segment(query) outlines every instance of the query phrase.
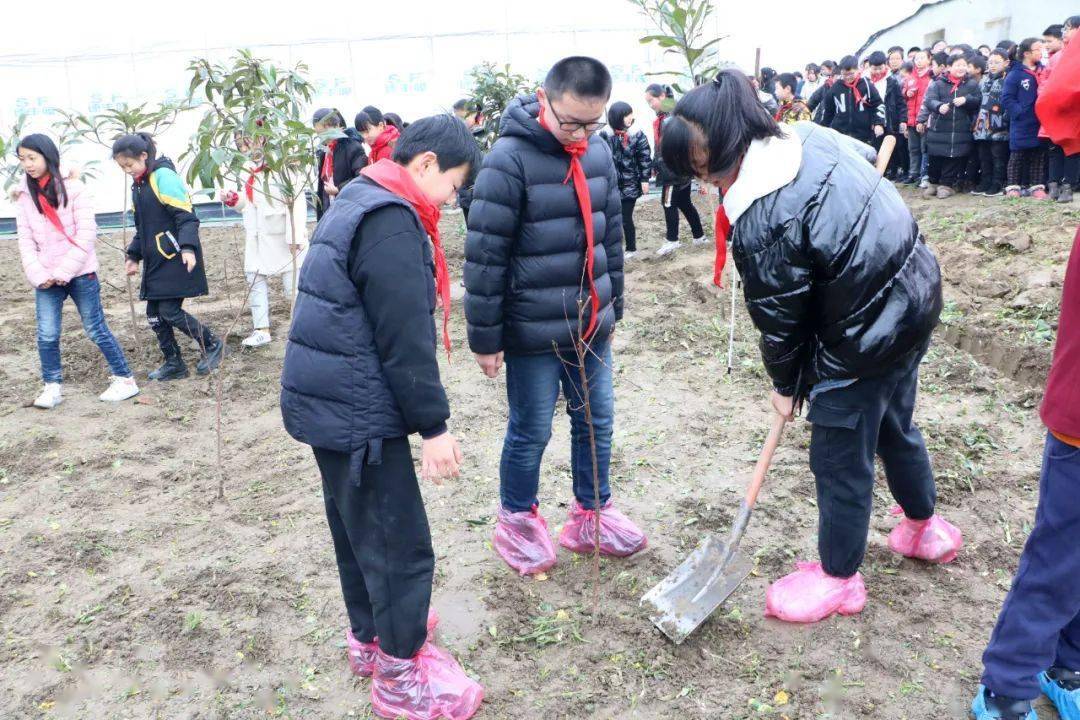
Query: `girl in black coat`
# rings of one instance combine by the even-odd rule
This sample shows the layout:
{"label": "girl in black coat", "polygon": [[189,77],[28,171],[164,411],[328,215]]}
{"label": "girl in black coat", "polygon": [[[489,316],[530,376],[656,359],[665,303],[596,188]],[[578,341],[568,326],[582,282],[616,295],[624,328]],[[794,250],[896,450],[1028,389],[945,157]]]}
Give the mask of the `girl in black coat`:
{"label": "girl in black coat", "polygon": [[149,373],[149,379],[164,381],[184,378],[189,374],[174,333],[177,329],[199,342],[202,356],[196,370],[203,376],[219,365],[224,351],[224,344],[208,327],[182,309],[184,299],[206,295],[208,289],[198,231],[199,222],[194,214],[187,190],[170,159],[156,156],[156,147],[150,133],[138,133],[121,136],[112,147],[113,158],[124,172],[133,178],[132,193],[135,235],[127,250],[126,271],[128,275],[138,275],[140,262],[144,268],[139,298],[146,300],[146,313],[166,362],[157,370]]}
{"label": "girl in black coat", "polygon": [[317,220],[321,218],[344,186],[357,177],[362,169],[368,165],[368,158],[364,150],[363,142],[353,128],[346,128],[343,116],[335,109],[323,109],[316,110],[313,117],[313,126],[319,133],[336,130],[346,134],[330,141],[316,151],[318,179],[316,190],[317,199],[316,210]]}
{"label": "girl in black coat", "polygon": [[783,129],[764,111],[743,74],[725,69],[712,83],[692,89],[677,105],[665,139],[663,158],[676,172],[692,173],[724,191],[717,233],[730,228],[733,257],[742,279],[748,311],[760,333],[764,364],[773,381],[772,407],[790,423],[802,398],[810,398],[810,463],[818,488],[820,563],[801,563],[798,570],[775,583],[767,592],[767,613],[788,621],[814,622],[836,613],[855,614],[865,606],[866,590],[858,570],[865,552],[875,483],[874,455],[882,456],[889,488],[906,515],[889,536],[889,547],[898,553],[934,562],[951,561],[960,545],[959,531],[934,514],[935,485],[927,451],[913,417],[919,363],[943,308],[939,267],[899,192],[875,171],[873,148],[807,122]]}
{"label": "girl in black coat", "polygon": [[964,171],[974,143],[973,128],[981,106],[982,94],[978,82],[968,76],[968,63],[961,54],[953,58],[948,71],[933,81],[928,89],[918,121],[928,123],[927,150],[929,157],[929,185],[924,192],[924,198],[946,198],[955,194],[956,185]]}
{"label": "girl in black coat", "polygon": [[646,101],[656,114],[653,124],[654,154],[653,169],[657,184],[661,186],[661,200],[664,212],[666,231],[666,241],[658,251],[658,255],[666,255],[678,249],[681,245],[679,238],[679,212],[685,216],[690,226],[694,244],[704,244],[706,240],[699,214],[691,199],[691,178],[675,175],[664,163],[661,153],[661,146],[664,130],[673,98],[673,90],[669,87],[651,83],[646,89]]}
{"label": "girl in black coat", "polygon": [[630,129],[634,123],[633,111],[630,105],[621,101],[612,104],[608,112],[608,122],[612,133],[603,135],[611,148],[622,200],[622,212],[625,247],[624,261],[632,258],[636,251],[636,230],[633,219],[634,206],[641,196],[648,193],[652,164],[650,147],[645,133],[639,130],[630,135]]}

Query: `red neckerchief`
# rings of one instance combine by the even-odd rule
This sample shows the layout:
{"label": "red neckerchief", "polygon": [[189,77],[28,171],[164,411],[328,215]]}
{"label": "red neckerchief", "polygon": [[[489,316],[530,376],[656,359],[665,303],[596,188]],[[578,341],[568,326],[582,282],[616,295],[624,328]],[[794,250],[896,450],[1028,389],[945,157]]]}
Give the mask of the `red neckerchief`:
{"label": "red neckerchief", "polygon": [[667,113],[661,111],[657,113],[656,117],[653,122],[654,138],[654,146],[658,151],[662,133],[662,126],[663,120],[667,117]]}
{"label": "red neckerchief", "polygon": [[629,138],[628,131],[624,130],[615,130],[614,133],[617,138],[621,139],[624,148],[629,148]]}
{"label": "red neckerchief", "polygon": [[[592,205],[586,177],[580,159],[588,150],[588,138],[561,147],[570,155],[570,165],[568,173],[562,184],[565,184],[572,179],[582,216],[586,239],[585,272],[588,280],[592,311],[588,326],[581,336],[583,341],[587,341],[594,333],[597,327],[600,304],[599,296],[593,275],[594,261],[594,230],[592,216]],[[546,115],[545,104],[541,101],[538,121],[541,127],[551,133]]]}
{"label": "red neckerchief", "polygon": [[137,184],[145,182],[149,174],[149,168],[147,167],[141,174],[135,177],[135,181]]}
{"label": "red neckerchief", "polygon": [[926,77],[931,71],[931,67],[927,66],[926,68],[920,71],[916,67],[915,71],[916,75],[920,78]]}
{"label": "red neckerchief", "polygon": [[37,183],[40,191],[38,196],[42,213],[54,228],[62,234],[70,244],[76,247],[80,247],[70,235],[66,231],[56,209],[44,194],[44,190],[52,180],[50,173],[46,172],[42,177],[37,179]]}
{"label": "red neckerchief", "polygon": [[857,74],[852,82],[843,81],[843,84],[851,90],[854,96],[855,106],[858,107],[863,103],[864,98],[858,87],[859,83],[863,80],[861,74]]}
{"label": "red neckerchief", "polygon": [[268,168],[265,164],[251,170],[248,178],[245,183],[245,192],[248,202],[254,202],[254,188],[257,175]]}
{"label": "red neckerchief", "polygon": [[793,107],[794,101],[786,101],[780,105],[777,111],[774,115],[774,120],[778,122],[784,117],[785,113]]}
{"label": "red neckerchief", "polygon": [[887,69],[879,74],[875,72],[871,72],[870,77],[871,82],[875,83],[875,84],[885,78],[889,73]]}
{"label": "red neckerchief", "polygon": [[434,251],[436,291],[442,303],[443,315],[443,340],[449,358],[451,347],[449,329],[451,296],[450,281],[445,254],[441,242],[438,224],[441,216],[441,209],[427,197],[404,168],[391,160],[384,159],[362,169],[360,174],[368,178],[385,189],[407,201],[414,209],[431,240]]}
{"label": "red neckerchief", "polygon": [[334,170],[334,154],[337,144],[337,140],[332,140],[327,143],[320,173],[320,176],[324,184],[328,182],[333,182]]}
{"label": "red neckerchief", "polygon": [[946,77],[946,79],[953,87],[953,93],[955,94],[959,87],[964,82],[966,78],[958,78],[950,72]]}
{"label": "red neckerchief", "polygon": [[372,152],[369,164],[374,164],[382,159],[389,159],[389,154],[384,155],[384,151],[389,148],[391,151],[400,135],[400,133],[394,125],[387,125],[385,130],[376,138],[372,145]]}

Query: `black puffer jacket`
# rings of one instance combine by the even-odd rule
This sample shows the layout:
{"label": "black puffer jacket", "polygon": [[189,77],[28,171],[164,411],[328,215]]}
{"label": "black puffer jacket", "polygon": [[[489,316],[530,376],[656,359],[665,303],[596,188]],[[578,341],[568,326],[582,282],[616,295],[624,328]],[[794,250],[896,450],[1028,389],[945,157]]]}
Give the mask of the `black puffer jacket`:
{"label": "black puffer jacket", "polygon": [[641,130],[629,135],[625,144],[622,138],[614,134],[603,134],[610,147],[618,179],[622,199],[635,199],[642,196],[642,184],[649,182],[652,168],[651,149],[647,138]]}
{"label": "black puffer jacket", "polygon": [[653,170],[658,186],[674,186],[680,188],[690,184],[692,179],[676,176],[664,162],[661,153],[661,146],[664,128],[670,117],[668,113],[663,112],[658,113],[653,125],[654,141]]}
{"label": "black puffer jacket", "polygon": [[[476,353],[535,354],[572,349],[577,330],[578,297],[588,302],[588,287],[581,290],[586,241],[582,215],[572,182],[566,182],[571,159],[562,146],[538,123],[539,104],[534,94],[513,99],[502,117],[499,138],[485,160],[474,187],[468,222],[464,276],[466,288],[465,307],[470,347]],[[595,243],[593,275],[600,301],[599,324],[594,338],[597,343],[605,342],[622,314],[623,268],[621,197],[609,148],[601,136],[595,134],[581,160],[591,199]]]}
{"label": "black puffer jacket", "polygon": [[[884,126],[884,117],[880,110],[884,101],[873,84],[868,78],[860,77],[851,88],[841,80],[834,83],[823,100],[824,107],[821,124],[865,143],[872,143],[875,136],[874,126]],[[859,96],[859,102],[856,102],[856,89]]]}
{"label": "black puffer jacket", "polygon": [[[954,85],[945,74],[933,81],[929,86],[919,120],[928,124],[927,151],[929,155],[951,158],[968,157],[973,146],[973,129],[981,107],[982,95],[978,82],[968,76],[958,85]],[[951,104],[957,97],[965,97],[965,103],[960,106],[952,106],[946,115],[940,114],[940,108],[946,104]]]}
{"label": "black puffer jacket", "polygon": [[940,269],[906,204],[889,181],[883,181],[856,144],[830,130],[807,123],[793,125],[803,142],[801,166],[792,182],[752,202],[736,220],[732,232],[733,258],[742,277],[748,310],[761,335],[762,358],[778,392],[802,397],[818,380],[866,378],[885,372],[924,348],[943,308]]}

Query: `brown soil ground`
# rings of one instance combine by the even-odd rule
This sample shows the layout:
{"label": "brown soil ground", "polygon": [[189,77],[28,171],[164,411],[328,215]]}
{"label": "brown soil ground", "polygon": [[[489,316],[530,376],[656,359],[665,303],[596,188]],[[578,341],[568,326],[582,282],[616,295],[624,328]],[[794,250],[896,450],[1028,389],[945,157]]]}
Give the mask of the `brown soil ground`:
{"label": "brown soil ground", "polygon": [[[734,372],[726,376],[728,301],[707,290],[711,252],[690,247],[662,260],[651,255],[663,236],[658,204],[643,202],[638,213],[643,254],[629,264],[625,318],[616,339],[618,417],[611,477],[619,505],[649,532],[650,548],[630,560],[603,561],[596,607],[591,562],[565,553],[546,580],[520,579],[494,555],[490,543],[506,405],[504,380],[485,380],[467,353],[460,301],[454,307],[455,358],[442,369],[467,460],[464,477],[443,487],[424,486],[438,560],[434,601],[442,616],[441,640],[487,688],[481,718],[963,718],[978,677],[981,654],[1033,519],[1043,431],[1035,411],[1055,329],[1062,268],[1080,212],[1055,206],[965,197],[930,205],[907,194],[943,264],[948,287],[947,324],[924,364],[918,419],[928,439],[940,486],[940,511],[964,530],[966,545],[957,563],[937,568],[897,557],[885,547],[893,501],[880,483],[864,568],[871,601],[862,615],[799,628],[762,618],[767,584],[816,552],[816,496],[807,464],[808,427],[801,420],[788,430],[745,542],[758,567],[727,604],[683,646],[675,648],[646,620],[637,601],[708,532],[726,529],[769,423],[766,382],[749,322],[739,307]],[[53,413],[26,407],[39,387],[32,293],[23,278],[13,241],[0,247],[0,715],[4,718],[370,718],[367,683],[349,675],[343,648],[344,615],[314,458],[282,431],[277,390],[288,309],[277,301],[275,343],[255,351],[241,350],[236,335],[249,329],[242,313],[223,374],[224,501],[217,501],[215,391],[208,378],[145,387],[139,401],[108,407],[98,401],[108,370],[69,305],[63,342],[67,400]],[[212,228],[203,233],[214,296],[190,303],[192,312],[222,329],[240,306],[240,230]],[[118,252],[101,245],[106,313],[141,377],[159,361],[143,317],[132,331]],[[570,492],[567,418],[559,412],[541,492],[554,532],[564,517]],[[444,220],[455,286],[462,260],[460,215]],[[1014,247],[997,244],[1006,231],[1031,236]]]}

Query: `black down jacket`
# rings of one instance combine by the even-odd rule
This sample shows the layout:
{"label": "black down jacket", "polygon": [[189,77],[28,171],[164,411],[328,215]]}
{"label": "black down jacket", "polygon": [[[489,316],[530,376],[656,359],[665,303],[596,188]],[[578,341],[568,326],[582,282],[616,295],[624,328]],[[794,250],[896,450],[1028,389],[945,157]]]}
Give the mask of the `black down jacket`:
{"label": "black down jacket", "polygon": [[[499,138],[485,159],[474,187],[468,222],[464,276],[466,288],[465,307],[470,347],[476,353],[540,354],[558,349],[571,351],[577,332],[578,298],[588,302],[588,282],[581,290],[586,242],[583,219],[572,182],[567,182],[571,156],[538,122],[539,104],[534,94],[513,99],[502,117]],[[598,344],[607,340],[623,310],[623,241],[620,191],[609,148],[600,135],[593,135],[581,160],[591,199],[595,243],[593,277],[600,301],[599,324],[594,339]]]}
{"label": "black down jacket", "polygon": [[748,310],[761,335],[762,358],[778,393],[803,397],[817,381],[865,378],[884,373],[923,349],[938,321],[942,306],[940,268],[903,199],[889,182],[882,179],[853,142],[828,129],[804,122],[794,126],[803,143],[801,166],[793,182],[754,201],[736,220],[732,233],[733,258],[742,277]]}
{"label": "black down jacket", "polygon": [[636,199],[642,196],[642,184],[649,182],[652,169],[651,149],[647,138],[641,130],[629,135],[626,145],[621,137],[613,134],[603,134],[610,147],[617,176],[622,199]]}
{"label": "black down jacket", "polygon": [[[981,107],[982,95],[978,82],[969,77],[957,86],[950,82],[946,74],[930,83],[918,120],[928,123],[927,149],[928,155],[952,158],[968,157],[973,146],[973,129]],[[957,97],[965,97],[965,103],[960,106],[952,106],[946,115],[940,114],[940,108],[946,104],[951,104]]]}

